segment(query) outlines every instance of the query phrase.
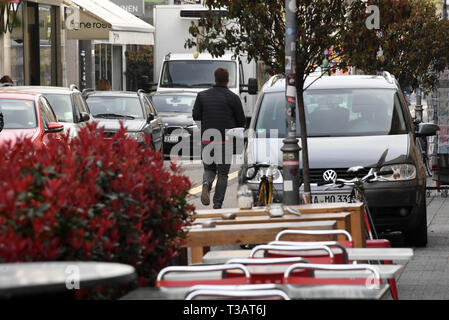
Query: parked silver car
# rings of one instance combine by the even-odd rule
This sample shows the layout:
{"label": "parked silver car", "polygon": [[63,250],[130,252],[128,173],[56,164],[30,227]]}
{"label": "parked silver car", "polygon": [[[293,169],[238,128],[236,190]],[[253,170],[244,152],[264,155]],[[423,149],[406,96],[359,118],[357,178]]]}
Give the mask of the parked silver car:
{"label": "parked silver car", "polygon": [[73,85],[69,87],[43,86],[16,86],[3,88],[2,90],[10,90],[26,92],[33,92],[42,93],[48,100],[59,122],[63,124],[65,133],[69,132],[71,138],[76,137],[79,130],[88,122],[93,120],[89,108],[81,94],[81,92]]}
{"label": "parked silver car", "polygon": [[[439,127],[429,124],[414,125],[408,107],[398,83],[390,74],[382,76],[345,76],[325,77],[318,79],[309,76],[304,87],[311,85],[304,94],[308,141],[311,185],[313,202],[342,202],[347,201],[350,190],[345,188],[326,190],[326,187],[317,185],[317,181],[322,181],[324,172],[331,169],[335,171],[339,178],[348,178],[347,169],[354,166],[363,166],[367,171],[376,165],[383,152],[388,148],[388,152],[383,170],[393,170],[394,174],[387,177],[389,181],[372,183],[366,189],[366,196],[378,231],[402,231],[411,245],[424,246],[427,242],[426,211],[426,173],[421,156],[421,146],[418,137],[435,135]],[[280,150],[286,130],[285,109],[285,79],[281,76],[273,76],[263,87],[258,97],[251,123],[245,155],[246,164],[267,163],[282,166],[282,154]],[[274,175],[275,181],[274,202],[281,202],[283,184],[282,171],[278,170]],[[248,183],[254,195],[257,193],[260,174]],[[298,120],[297,127],[299,144],[299,124]]]}

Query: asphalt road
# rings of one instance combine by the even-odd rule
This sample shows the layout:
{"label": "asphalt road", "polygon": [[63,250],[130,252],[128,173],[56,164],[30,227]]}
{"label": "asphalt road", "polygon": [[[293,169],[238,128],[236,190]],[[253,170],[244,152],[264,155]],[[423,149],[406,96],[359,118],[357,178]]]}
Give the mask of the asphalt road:
{"label": "asphalt road", "polygon": [[[414,248],[414,258],[406,264],[404,270],[397,281],[400,300],[449,300],[449,199],[436,190],[431,190],[427,199],[427,215],[428,237],[428,245],[423,248]],[[208,208],[201,204],[200,197],[203,168],[200,161],[195,161],[191,162],[181,162],[182,167],[185,175],[189,177],[192,183],[190,202],[198,209],[203,209]],[[230,172],[228,186],[223,207],[237,207],[237,201],[236,197],[237,189],[237,172],[240,165],[233,165]],[[405,246],[400,235],[395,238],[390,239],[397,247]],[[435,182],[428,178],[428,186],[435,186]]]}
{"label": "asphalt road", "polygon": [[[190,189],[190,193],[189,202],[194,205],[198,209],[212,209],[213,205],[212,201],[214,189],[212,189],[211,194],[211,202],[209,206],[205,206],[201,203],[200,198],[202,188],[202,184],[203,166],[201,160],[186,161],[182,160],[178,162],[180,164],[185,175],[188,176],[192,184],[192,188]],[[234,163],[231,167],[230,172],[228,178],[228,185],[226,194],[224,202],[222,206],[224,208],[230,208],[237,207],[237,187],[238,183],[237,176],[240,165]],[[166,160],[167,164],[170,162]]]}

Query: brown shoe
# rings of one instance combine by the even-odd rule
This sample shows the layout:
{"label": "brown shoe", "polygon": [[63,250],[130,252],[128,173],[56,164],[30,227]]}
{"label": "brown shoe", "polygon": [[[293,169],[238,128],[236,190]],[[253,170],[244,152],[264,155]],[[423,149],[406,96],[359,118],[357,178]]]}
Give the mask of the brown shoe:
{"label": "brown shoe", "polygon": [[203,184],[202,186],[202,190],[201,199],[202,204],[206,206],[210,204],[210,190],[208,185],[207,184]]}

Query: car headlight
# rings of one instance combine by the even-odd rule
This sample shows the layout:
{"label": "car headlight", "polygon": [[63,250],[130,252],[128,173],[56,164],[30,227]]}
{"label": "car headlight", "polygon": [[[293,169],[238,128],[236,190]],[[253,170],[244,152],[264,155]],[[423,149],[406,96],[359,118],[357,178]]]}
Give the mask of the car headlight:
{"label": "car headlight", "polygon": [[142,132],[126,132],[126,135],[131,138],[135,139],[138,143],[146,141],[145,140],[145,134]]}
{"label": "car headlight", "polygon": [[256,168],[252,167],[248,169],[247,169],[246,173],[246,177],[248,178],[252,177],[255,173],[255,169]]}
{"label": "car headlight", "polygon": [[[253,179],[248,182],[253,183],[260,183],[261,179],[264,176],[268,176],[266,177],[272,176],[273,178],[273,183],[282,183],[283,181],[282,173],[281,172],[278,168],[274,166],[269,166],[271,167],[263,167],[258,170],[254,179]],[[247,177],[251,177],[254,173],[255,168],[249,168],[247,172]]]}
{"label": "car headlight", "polygon": [[412,180],[416,178],[416,168],[414,165],[410,164],[398,164],[396,165],[391,165],[383,166],[380,171],[380,172],[385,171],[391,171],[394,173],[390,175],[382,175],[383,180],[394,181]]}

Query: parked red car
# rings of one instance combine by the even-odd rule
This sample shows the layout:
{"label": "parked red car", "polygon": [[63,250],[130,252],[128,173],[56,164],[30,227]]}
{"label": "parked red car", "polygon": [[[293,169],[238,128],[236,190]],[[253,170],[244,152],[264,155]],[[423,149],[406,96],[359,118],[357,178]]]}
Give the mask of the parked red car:
{"label": "parked red car", "polygon": [[0,134],[0,146],[7,141],[15,142],[20,137],[26,137],[31,138],[38,148],[48,143],[48,133],[59,133],[63,131],[63,125],[58,122],[56,116],[51,107],[47,99],[40,93],[34,93],[16,92],[12,90],[10,91],[4,91],[0,93],[0,112],[2,112],[4,117],[4,127]]}

